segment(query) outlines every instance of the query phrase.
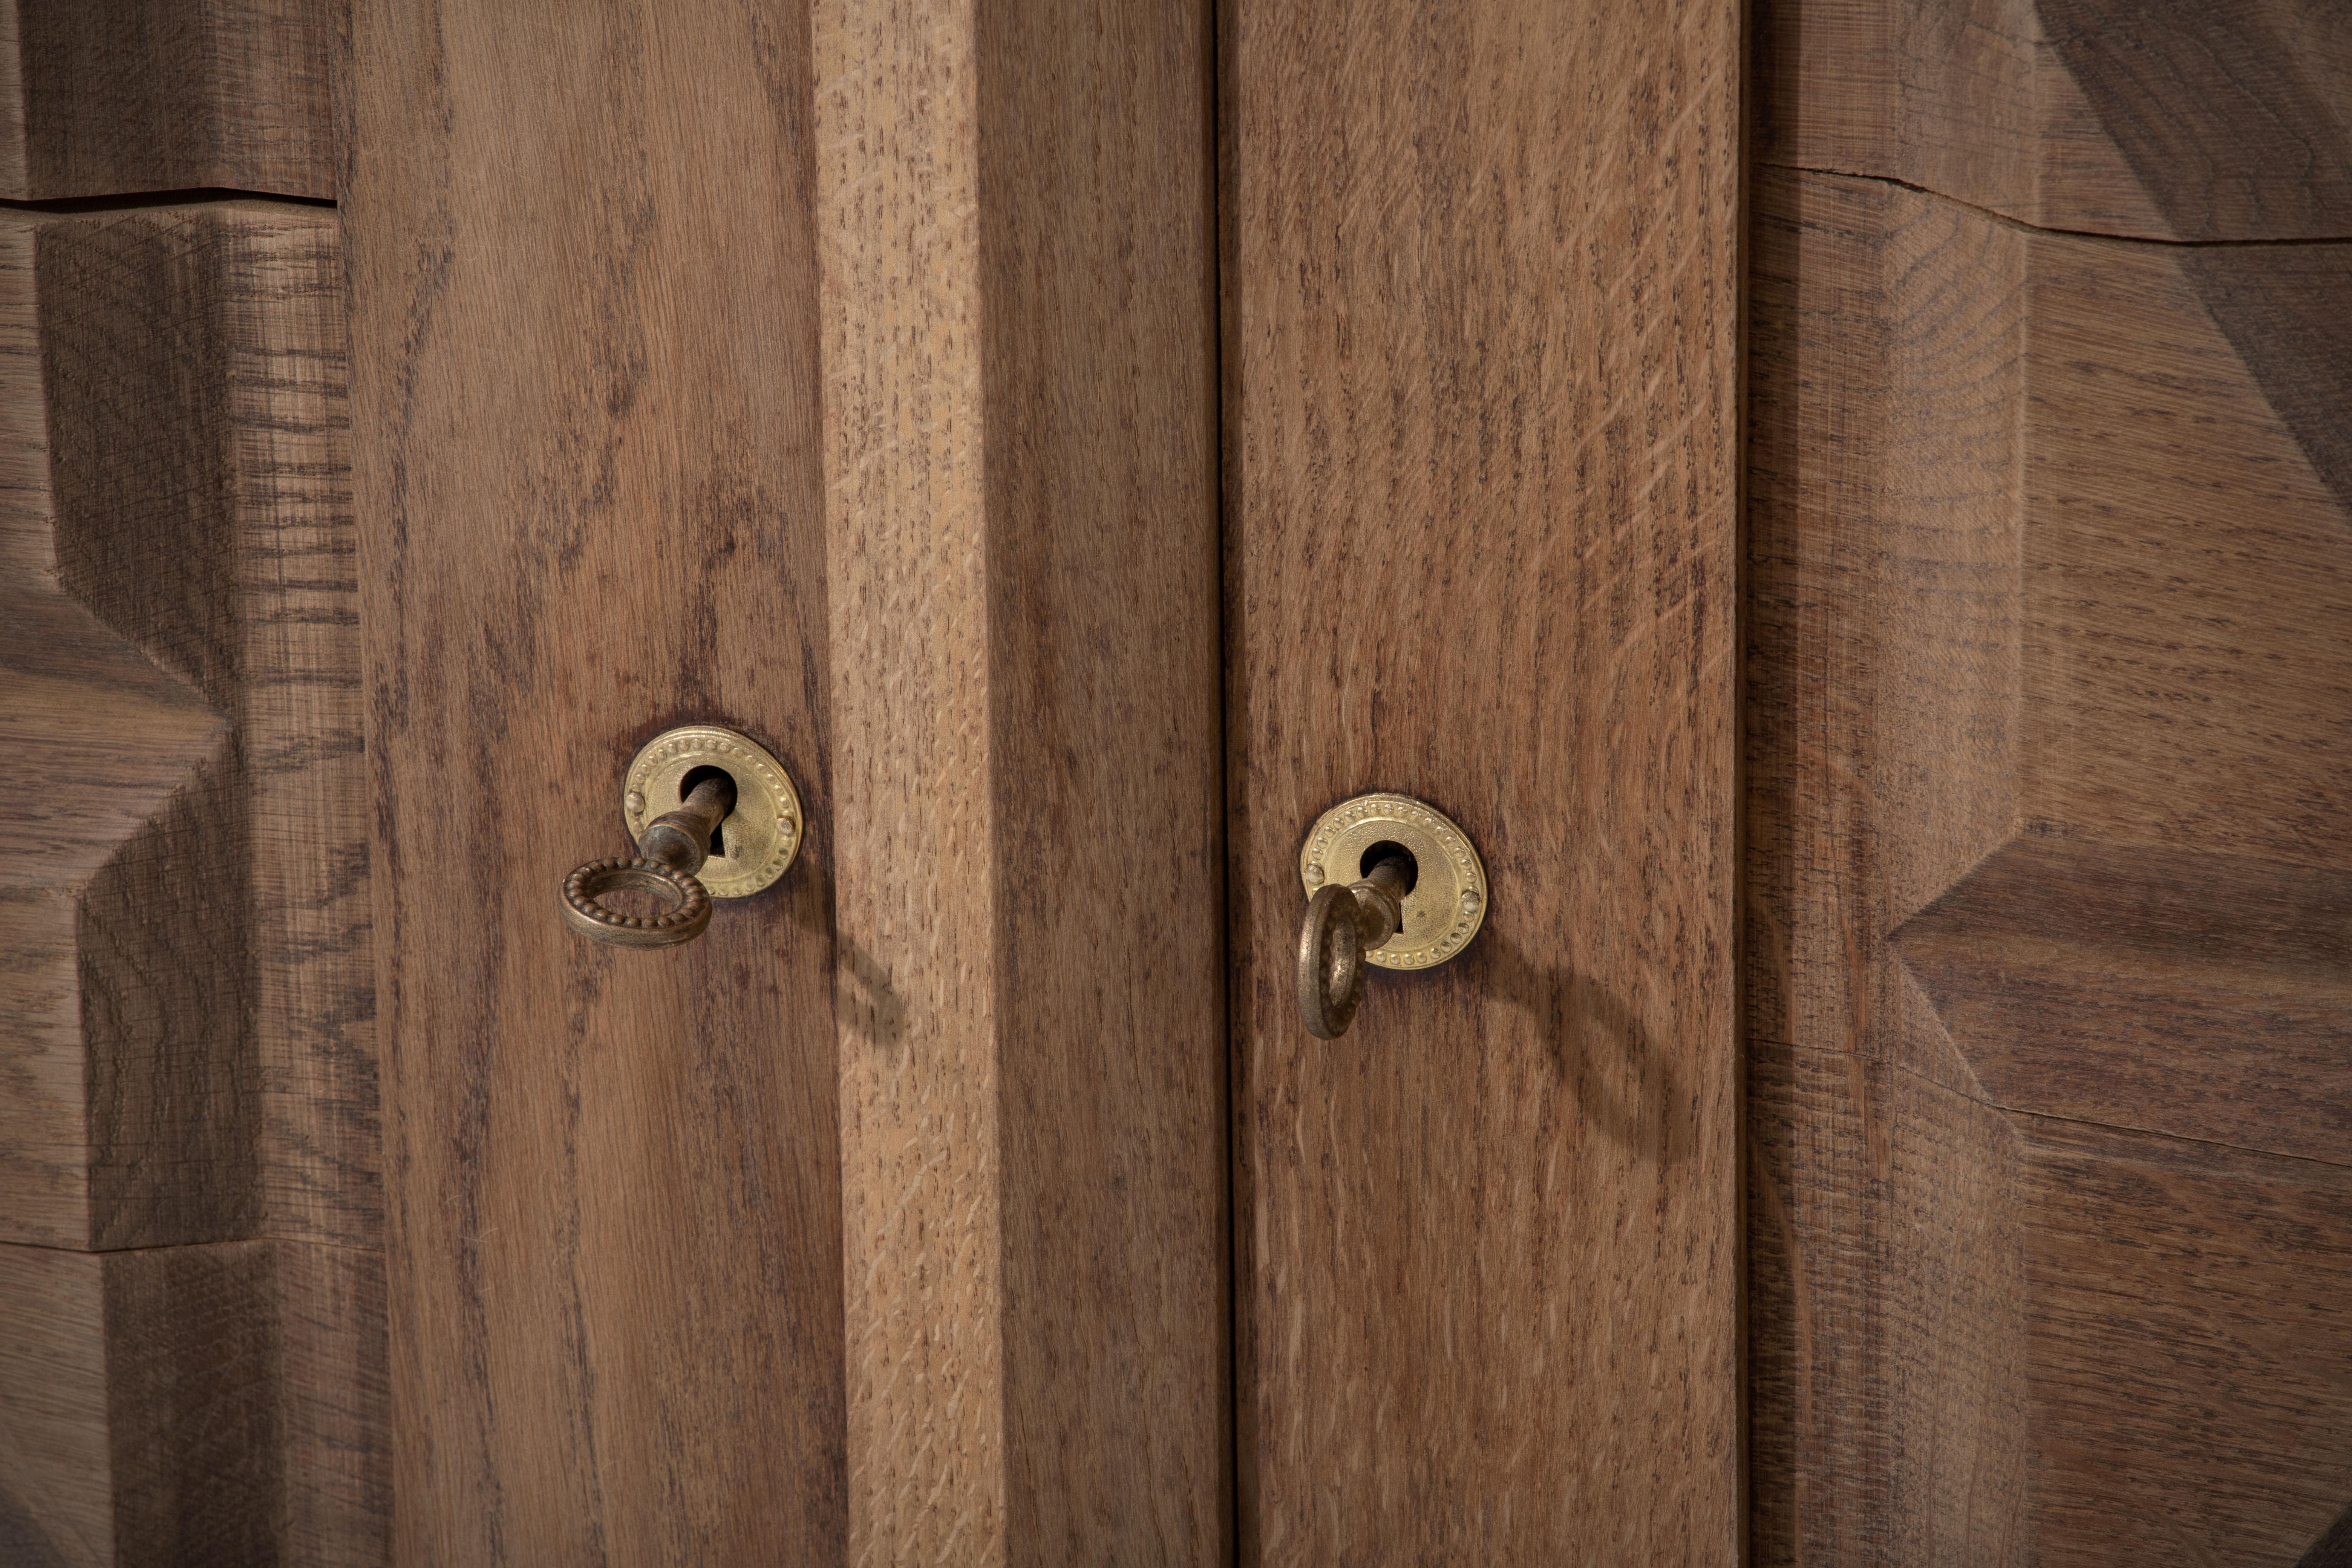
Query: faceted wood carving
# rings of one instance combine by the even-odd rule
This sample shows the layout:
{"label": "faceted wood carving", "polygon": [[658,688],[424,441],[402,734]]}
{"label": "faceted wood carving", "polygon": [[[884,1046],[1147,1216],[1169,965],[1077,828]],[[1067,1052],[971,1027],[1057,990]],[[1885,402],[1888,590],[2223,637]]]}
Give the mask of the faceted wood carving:
{"label": "faceted wood carving", "polygon": [[380,1260],[364,805],[345,432],[341,262],[335,214],[278,204],[226,203],[0,217],[0,1243],[1,1279],[0,1557],[11,1562],[366,1560],[382,1550]]}
{"label": "faceted wood carving", "polygon": [[2287,1563],[2326,1532],[2352,1496],[2352,513],[2343,410],[2352,407],[2352,246],[2182,250],[2024,231],[1939,198],[1880,182],[1776,174],[1758,192],[1750,657],[1750,975],[1758,1541],[1766,1562]]}
{"label": "faceted wood carving", "polygon": [[337,189],[329,96],[339,7],[326,0],[11,0],[0,8],[0,197],[37,200],[209,188],[331,198]]}

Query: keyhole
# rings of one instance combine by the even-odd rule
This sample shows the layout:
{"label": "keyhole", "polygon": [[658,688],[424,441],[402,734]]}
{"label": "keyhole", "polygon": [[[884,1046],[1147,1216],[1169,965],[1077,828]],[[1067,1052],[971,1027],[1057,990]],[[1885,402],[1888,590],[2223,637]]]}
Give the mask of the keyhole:
{"label": "keyhole", "polygon": [[[706,764],[691,768],[680,778],[677,796],[682,803],[698,784],[715,779],[726,779],[731,785],[737,783],[726,769]],[[712,830],[709,853],[712,858],[725,858],[727,852],[723,837],[724,827],[723,822]],[[741,792],[738,784],[737,799],[741,800]]]}
{"label": "keyhole", "polygon": [[1363,853],[1360,862],[1360,877],[1369,877],[1372,869],[1383,860],[1394,859],[1402,862],[1404,879],[1403,892],[1410,893],[1417,884],[1418,875],[1417,860],[1407,847],[1394,841],[1383,840],[1370,845]]}

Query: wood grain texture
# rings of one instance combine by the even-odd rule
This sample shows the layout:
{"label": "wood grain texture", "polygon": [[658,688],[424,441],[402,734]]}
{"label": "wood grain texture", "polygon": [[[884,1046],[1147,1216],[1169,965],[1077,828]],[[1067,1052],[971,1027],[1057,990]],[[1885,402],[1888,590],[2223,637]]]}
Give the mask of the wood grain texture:
{"label": "wood grain texture", "polygon": [[1900,180],[2044,227],[2186,240],[2352,237],[2352,12],[2331,0],[1764,0],[1756,12],[1758,156],[1769,163]]}
{"label": "wood grain texture", "polygon": [[1217,604],[1206,12],[1185,5],[1133,13],[1079,0],[992,8],[821,0],[815,8],[835,718],[852,1562],[1221,1562],[1229,1552],[1225,1393]]}
{"label": "wood grain texture", "polygon": [[2063,1118],[2339,1163],[2352,1159],[2352,1070],[2345,1021],[2352,1009],[2352,877],[2345,870],[2034,837],[2010,843],[1894,933],[1893,945],[1992,1101]]}
{"label": "wood grain texture", "polygon": [[[353,7],[341,114],[372,765],[387,1146],[396,1557],[448,1563],[839,1561],[844,1537],[841,1207],[832,1012],[834,825],[807,18],[745,4],[462,6],[425,0],[371,0]],[[618,790],[633,751],[667,726],[722,722],[761,739],[791,768],[808,813],[808,850],[781,884],[719,911],[706,937],[677,950],[626,952],[572,937],[557,917],[556,889],[572,865],[624,848]]]}
{"label": "wood grain texture", "polygon": [[323,0],[11,0],[0,9],[0,197],[39,200],[212,188],[323,198],[335,195],[330,75],[335,43],[335,6]]}
{"label": "wood grain texture", "polygon": [[378,1562],[385,1522],[376,1124],[339,243],[333,213],[256,202],[0,218],[0,710],[1,1015],[7,1040],[0,1121],[0,1236],[15,1243],[0,1270],[0,1315],[43,1360],[5,1381],[16,1433],[0,1459],[0,1508],[29,1562]]}
{"label": "wood grain texture", "polygon": [[0,1246],[0,1464],[10,1482],[0,1495],[0,1556],[26,1568],[110,1563],[246,1565],[380,1562],[386,1504],[376,1424],[382,1397],[381,1268],[375,1255],[353,1248],[298,1243],[237,1242],[108,1253]]}
{"label": "wood grain texture", "polygon": [[[8,742],[0,752],[0,784],[12,806],[1,816],[0,1008],[9,1022],[0,1066],[8,1091],[0,1100],[0,1220],[8,1240],[83,1247],[93,1244],[92,1168],[106,1158],[93,1144],[81,950],[83,907],[97,880],[118,858],[152,860],[162,819],[199,769],[210,779],[228,725],[188,684],[164,672],[58,582],[58,528],[49,462],[51,405],[43,385],[36,252],[44,220],[13,215],[0,226],[0,354],[8,390],[0,399],[0,467],[6,558],[0,574],[0,646],[9,678],[0,714]],[[172,1128],[169,1141],[236,1151],[250,1131],[249,1119],[231,1114],[217,1126],[200,1115]],[[230,1171],[192,1177],[191,1186],[228,1194],[233,1212],[251,1195]],[[200,1071],[207,1020],[193,1007],[178,1035]],[[227,876],[240,857],[235,841],[221,845],[207,868]],[[219,1068],[233,1073],[241,1053],[232,1048]]]}
{"label": "wood grain texture", "polygon": [[0,1495],[0,1543],[10,1561],[39,1565],[112,1563],[114,1559],[111,1457],[106,1412],[104,1256],[56,1249],[0,1246],[0,1384],[10,1392],[0,1406],[0,1460],[10,1480]]}
{"label": "wood grain texture", "polygon": [[2040,1562],[2059,1568],[2122,1563],[2294,1563],[2344,1509],[2352,1465],[2352,1173],[2344,1164],[2284,1158],[2200,1142],[2152,1137],[2038,1117],[2019,1117],[2027,1149],[2033,1508]]}
{"label": "wood grain texture", "polygon": [[1895,1064],[1759,1041],[1748,1059],[1749,1267],[1760,1311],[1752,1320],[1749,1374],[1755,1560],[1778,1563],[1922,1563],[2025,1561],[2032,1455],[2024,1436],[2031,1384],[2021,1347],[2029,1303],[2024,1227],[2029,1213],[2020,1134],[2000,1111]]}
{"label": "wood grain texture", "polygon": [[4,656],[20,681],[8,717],[24,733],[8,759],[14,927],[25,933],[7,985],[28,1024],[26,1059],[80,1060],[47,1092],[8,1096],[6,1237],[69,1247],[152,1246],[274,1234],[372,1246],[379,1211],[353,562],[346,462],[340,254],[333,214],[254,203],[12,220],[16,388],[9,590],[22,608],[10,621]]}
{"label": "wood grain texture", "polygon": [[[1243,5],[1228,16],[1224,71],[1226,473],[1241,1163],[1244,1560],[1730,1563],[1738,1554],[1736,1076],[1731,976],[1739,32],[1733,6]],[[1468,829],[1492,876],[1492,915],[1462,959],[1428,974],[1376,974],[1349,1036],[1312,1041],[1292,1000],[1299,840],[1323,807],[1372,787],[1424,796]]]}
{"label": "wood grain texture", "polygon": [[[2338,426],[2316,412],[2352,389],[2329,347],[2352,300],[2352,246],[2187,250],[2040,233],[1877,181],[1769,174],[1757,185],[1752,350],[1747,1005],[1754,1047],[1751,1324],[1756,1547],[1762,1562],[2288,1562],[2330,1527],[2352,1483],[2335,1415],[2352,1392],[2352,1332],[2333,1308],[2346,1125],[2344,942],[2352,910],[2345,764],[2352,751],[2352,500],[2336,477]],[[2001,1194],[1969,1268],[2013,1286],[1917,1292],[1946,1251],[1939,1228],[1908,1219],[1913,1191],[1963,1216],[1990,1186]],[[1916,1132],[1957,1118],[2009,1131],[1958,1142]],[[1861,1137],[1879,1173],[1858,1178],[1848,1138]]]}

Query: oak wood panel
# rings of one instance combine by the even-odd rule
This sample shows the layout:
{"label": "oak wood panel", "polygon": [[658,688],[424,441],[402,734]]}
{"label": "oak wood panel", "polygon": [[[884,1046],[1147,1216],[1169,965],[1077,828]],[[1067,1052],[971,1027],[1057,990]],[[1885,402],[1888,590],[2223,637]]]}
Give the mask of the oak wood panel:
{"label": "oak wood panel", "polygon": [[[2026,231],[1930,195],[1871,181],[1768,174],[1757,185],[1751,444],[1748,996],[1759,1163],[1751,1182],[1756,1543],[1762,1561],[2285,1562],[2324,1533],[2352,1482],[2329,1426],[2352,1389],[2352,1334],[2329,1305],[2348,1129],[2343,1124],[2343,941],[2352,904],[2343,779],[2352,731],[2345,496],[2324,401],[2352,387],[2326,351],[2352,290],[2352,246],[2186,251]],[[1943,1244],[1906,1219],[1906,1190],[1962,1203],[1991,1182],[2005,1217],[1971,1267],[2023,1280],[2016,1289],[1915,1291]],[[1922,1141],[1922,1100],[2018,1129],[2023,1144]],[[1854,1178],[1840,1128],[1911,1174],[1893,1187]]]}
{"label": "oak wood panel", "polygon": [[2034,1117],[2019,1119],[2027,1150],[2034,1514],[2040,1562],[2055,1567],[2120,1563],[2294,1563],[2330,1528],[2352,1485],[2352,1168]]}
{"label": "oak wood panel", "polygon": [[0,219],[0,1015],[8,1042],[0,1116],[0,1227],[38,1248],[0,1248],[0,1317],[21,1363],[6,1384],[11,1433],[0,1458],[0,1514],[13,1561],[373,1563],[383,1548],[382,1335],[372,1009],[338,235],[333,213],[257,202]]}
{"label": "oak wood panel", "polygon": [[[94,882],[119,856],[150,858],[161,818],[198,769],[209,769],[228,726],[188,685],[163,671],[60,585],[48,443],[53,413],[43,385],[36,252],[43,220],[12,214],[0,222],[0,366],[5,366],[5,395],[0,395],[0,525],[6,552],[0,587],[0,649],[8,679],[1,708],[0,785],[11,805],[0,825],[0,1012],[9,1025],[0,1042],[0,1225],[7,1240],[82,1247],[92,1244],[91,1170],[105,1155],[93,1148],[81,965],[83,908]],[[213,1135],[233,1151],[250,1125],[234,1113],[216,1128],[200,1115],[183,1123],[198,1144]],[[239,858],[228,843],[207,868],[224,873]],[[181,1033],[203,1038],[200,1012]]]}
{"label": "oak wood panel", "polygon": [[0,1246],[0,1384],[10,1392],[0,1406],[0,1460],[11,1480],[0,1496],[0,1544],[12,1561],[42,1565],[110,1563],[115,1555],[111,1501],[111,1455],[105,1414],[104,1258],[88,1252]]}
{"label": "oak wood panel", "polygon": [[216,188],[322,198],[334,195],[330,70],[335,47],[336,7],[325,0],[15,0],[0,9],[0,197],[37,200]]}
{"label": "oak wood panel", "polygon": [[[1245,1561],[1729,1562],[1738,1555],[1736,1104],[1730,966],[1739,29],[1731,5],[1243,5],[1232,8],[1223,51],[1226,426],[1242,1255],[1242,1493]],[[1375,974],[1351,1034],[1328,1045],[1307,1037],[1292,998],[1299,841],[1321,808],[1375,786],[1424,796],[1467,828],[1492,876],[1492,914],[1463,958],[1428,974]]]}
{"label": "oak wood panel", "polygon": [[2345,1021],[2352,1010],[2352,873],[2270,861],[2037,837],[2011,843],[1894,933],[1894,946],[1991,1100],[2006,1107],[2343,1163],[2352,1160],[2352,1067]]}
{"label": "oak wood panel", "polygon": [[2352,794],[2343,766],[2352,749],[2352,489],[2331,479],[2328,446],[2305,440],[2320,422],[2285,418],[2272,390],[2293,385],[2308,403],[2332,407],[2335,442],[2352,403],[2352,362],[2334,354],[2352,310],[2352,245],[2292,247],[2312,315],[2249,308],[2283,268],[2278,251],[2195,252],[2052,237],[2032,240],[2028,289],[2030,398],[2020,459],[2026,465],[2025,617],[2021,805],[2029,821],[2116,842],[2352,869]]}
{"label": "oak wood panel", "polygon": [[2347,1171],[2343,1166],[2003,1111],[1896,1067],[1767,1044],[1753,1059],[1755,1192],[1752,1265],[1807,1325],[1802,1335],[1759,1335],[1752,1385],[1759,1465],[1757,1544],[1765,1562],[2294,1563],[2340,1510],[2352,1448],[2346,1436]]}
{"label": "oak wood panel", "polygon": [[[215,983],[231,987],[215,1022],[248,1035],[240,1082],[216,1082],[198,1114],[251,1142],[247,1232],[376,1247],[380,1212],[356,591],[348,462],[342,266],[333,214],[243,202],[45,228],[38,253],[44,378],[53,406],[50,458],[61,585],[196,689],[232,725],[214,800],[188,799],[191,817],[222,816],[197,844],[173,845],[174,813],[163,815],[160,856],[118,856],[82,906],[84,993],[91,1031],[110,1042],[92,1074],[94,1137],[105,1150],[93,1184],[93,1234],[104,1247],[223,1235],[200,1220],[174,1237],[165,1213],[205,1190],[196,1161],[161,1125],[190,1115],[186,1065],[157,1061],[174,1028],[159,1012],[193,1019]],[[194,968],[234,965],[234,975],[173,986],[153,970],[169,908],[203,932]]]}
{"label": "oak wood panel", "polygon": [[381,1399],[381,1268],[374,1254],[341,1247],[259,1241],[101,1253],[0,1246],[0,1465],[10,1483],[0,1494],[0,1556],[28,1568],[87,1564],[257,1564],[380,1563],[385,1505],[376,1425]]}
{"label": "oak wood panel", "polygon": [[341,260],[332,213],[240,203],[10,221],[15,384],[10,594],[18,605],[0,651],[18,680],[6,709],[22,739],[10,754],[11,927],[23,923],[8,997],[33,1027],[20,1039],[65,1072],[37,1070],[6,1100],[9,1238],[69,1246],[150,1246],[270,1234],[373,1246],[378,1202],[352,546],[345,458]]}
{"label": "oak wood panel", "polygon": [[1927,1563],[2025,1561],[2032,1453],[2023,1427],[2031,1390],[2022,1342],[2028,1303],[2021,1137],[2002,1112],[1905,1067],[1760,1040],[1748,1056],[1749,1269],[1759,1299],[1749,1353],[1755,1561],[1770,1563]]}
{"label": "oak wood panel", "polygon": [[2042,226],[2158,238],[2199,240],[2352,237],[2352,14],[2334,0],[1767,0],[1756,9],[1758,153],[1766,163],[1901,180]]}
{"label": "oak wood panel", "polygon": [[[448,1562],[838,1562],[845,1524],[841,1213],[832,1009],[834,831],[808,31],[803,12],[743,4],[463,6],[424,0],[368,0],[353,8],[341,121],[351,307],[385,1082],[395,1556]],[[792,769],[808,815],[808,849],[782,883],[719,911],[706,937],[677,950],[624,952],[573,938],[557,919],[556,888],[573,864],[624,848],[617,792],[633,750],[667,726],[703,720],[758,736]]]}
{"label": "oak wood panel", "polygon": [[850,1555],[854,1562],[1220,1562],[1228,1547],[1218,632],[1206,9],[1187,5],[1134,10],[1075,0],[994,7],[824,0],[815,6],[833,655],[849,1396]]}
{"label": "oak wood panel", "polygon": [[1751,237],[1746,946],[1743,987],[1750,1039],[1875,1054],[1910,1049],[1914,1070],[1973,1089],[1927,1058],[1937,1031],[1871,1030],[1904,1007],[1887,934],[2016,834],[2020,819],[2014,774],[2022,697],[2020,412],[2023,398],[2025,236],[1881,184],[1760,174],[1754,184]]}

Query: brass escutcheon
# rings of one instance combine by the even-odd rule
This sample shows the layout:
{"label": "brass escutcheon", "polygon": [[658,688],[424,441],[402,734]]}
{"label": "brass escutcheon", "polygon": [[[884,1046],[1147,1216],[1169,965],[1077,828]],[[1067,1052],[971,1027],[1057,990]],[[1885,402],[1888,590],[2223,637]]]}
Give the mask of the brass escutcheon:
{"label": "brass escutcheon", "polygon": [[1367,853],[1383,842],[1400,845],[1413,857],[1417,880],[1400,900],[1402,920],[1386,942],[1362,955],[1366,963],[1387,969],[1423,969],[1444,963],[1459,953],[1482,927],[1489,892],[1484,866],[1465,833],[1447,816],[1424,802],[1399,794],[1371,793],[1347,799],[1322,814],[1307,837],[1299,860],[1302,885],[1310,899],[1327,885],[1351,886],[1370,872]]}
{"label": "brass escutcheon", "polygon": [[670,730],[656,737],[638,752],[625,773],[621,805],[631,842],[641,842],[653,819],[677,807],[686,797],[685,781],[697,768],[716,767],[730,775],[735,785],[734,807],[719,825],[712,851],[695,874],[714,899],[747,898],[776,882],[795,860],[805,837],[802,805],[789,775],[772,752],[745,735],[719,726],[697,724]]}

